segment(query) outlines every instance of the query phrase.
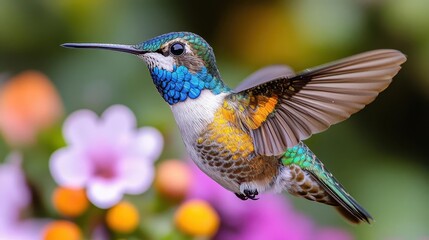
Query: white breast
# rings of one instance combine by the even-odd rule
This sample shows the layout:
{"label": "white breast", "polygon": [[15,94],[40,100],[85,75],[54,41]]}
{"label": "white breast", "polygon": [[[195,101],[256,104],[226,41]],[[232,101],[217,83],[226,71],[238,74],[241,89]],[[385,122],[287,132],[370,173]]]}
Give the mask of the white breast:
{"label": "white breast", "polygon": [[217,111],[222,104],[227,93],[222,93],[215,95],[209,90],[204,90],[197,99],[187,99],[186,101],[177,103],[171,106],[172,111],[182,136],[187,151],[191,158],[203,171],[207,173],[201,164],[194,148],[197,139],[201,133],[207,126],[209,124],[213,122],[215,112]]}
{"label": "white breast", "polygon": [[223,100],[227,94],[223,93],[215,95],[208,90],[205,90],[201,92],[201,95],[196,99],[187,99],[186,101],[177,103],[171,106],[172,111],[183,138],[185,144],[194,143],[201,131],[205,129],[209,123],[213,122],[214,114],[219,108],[222,104]]}

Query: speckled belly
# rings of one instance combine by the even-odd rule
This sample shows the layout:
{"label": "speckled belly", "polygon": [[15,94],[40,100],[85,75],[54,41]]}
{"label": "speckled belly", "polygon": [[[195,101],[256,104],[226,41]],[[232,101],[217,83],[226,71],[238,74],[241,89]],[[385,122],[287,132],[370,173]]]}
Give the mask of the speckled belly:
{"label": "speckled belly", "polygon": [[276,175],[278,170],[278,160],[274,157],[259,156],[255,155],[254,150],[253,142],[250,136],[245,132],[239,128],[235,127],[225,116],[225,112],[221,109],[215,115],[214,121],[202,132],[197,140],[195,147],[200,161],[200,167],[209,175],[220,184],[232,191],[239,192],[239,185],[245,182],[254,182],[260,184],[270,184]]}

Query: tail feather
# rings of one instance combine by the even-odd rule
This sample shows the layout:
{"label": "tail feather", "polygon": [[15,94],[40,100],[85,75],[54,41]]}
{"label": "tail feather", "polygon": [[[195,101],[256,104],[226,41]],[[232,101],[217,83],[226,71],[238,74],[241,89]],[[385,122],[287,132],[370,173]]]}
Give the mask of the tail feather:
{"label": "tail feather", "polygon": [[364,221],[370,223],[373,219],[371,215],[359,204],[356,201],[356,200],[347,193],[341,184],[340,185],[336,179],[333,176],[328,179],[323,180],[316,177],[314,178],[318,181],[337,204],[336,209],[341,215],[351,222],[356,224],[360,223]]}
{"label": "tail feather", "polygon": [[353,213],[352,213],[347,209],[341,206],[336,206],[335,208],[338,212],[339,213],[350,222],[354,224],[359,224],[363,221],[370,223],[370,220],[372,220],[371,216],[364,218],[363,218],[360,216],[358,216]]}
{"label": "tail feather", "polygon": [[365,222],[370,223],[373,219],[370,214],[349,195],[344,188],[324,166],[323,164],[307,146],[303,142],[291,148],[287,149],[286,153],[282,156],[281,161],[286,168],[289,181],[285,181],[286,188],[288,192],[294,195],[306,198],[310,200],[319,202],[334,206],[339,212],[342,215],[352,223],[358,223]]}

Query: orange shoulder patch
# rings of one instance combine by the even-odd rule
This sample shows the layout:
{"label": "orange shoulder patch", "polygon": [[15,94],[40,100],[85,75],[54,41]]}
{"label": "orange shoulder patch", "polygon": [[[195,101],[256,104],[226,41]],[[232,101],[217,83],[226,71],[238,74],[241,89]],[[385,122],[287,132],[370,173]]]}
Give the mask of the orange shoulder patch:
{"label": "orange shoulder patch", "polygon": [[252,129],[256,129],[260,127],[262,123],[266,121],[267,117],[273,112],[278,102],[278,97],[275,95],[269,97],[261,95],[256,96],[250,96],[247,108],[245,108],[247,111],[243,113],[246,124]]}

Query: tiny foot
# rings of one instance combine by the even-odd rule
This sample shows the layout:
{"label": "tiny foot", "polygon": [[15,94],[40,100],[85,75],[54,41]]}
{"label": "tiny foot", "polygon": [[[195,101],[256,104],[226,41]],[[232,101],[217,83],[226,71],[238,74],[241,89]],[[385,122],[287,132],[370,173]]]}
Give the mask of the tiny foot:
{"label": "tiny foot", "polygon": [[247,200],[248,198],[245,194],[239,193],[235,193],[236,196],[242,200]]}
{"label": "tiny foot", "polygon": [[249,199],[253,200],[257,200],[259,199],[255,197],[259,194],[257,190],[256,189],[252,190],[250,190],[246,189],[245,191],[244,189],[244,195]]}

